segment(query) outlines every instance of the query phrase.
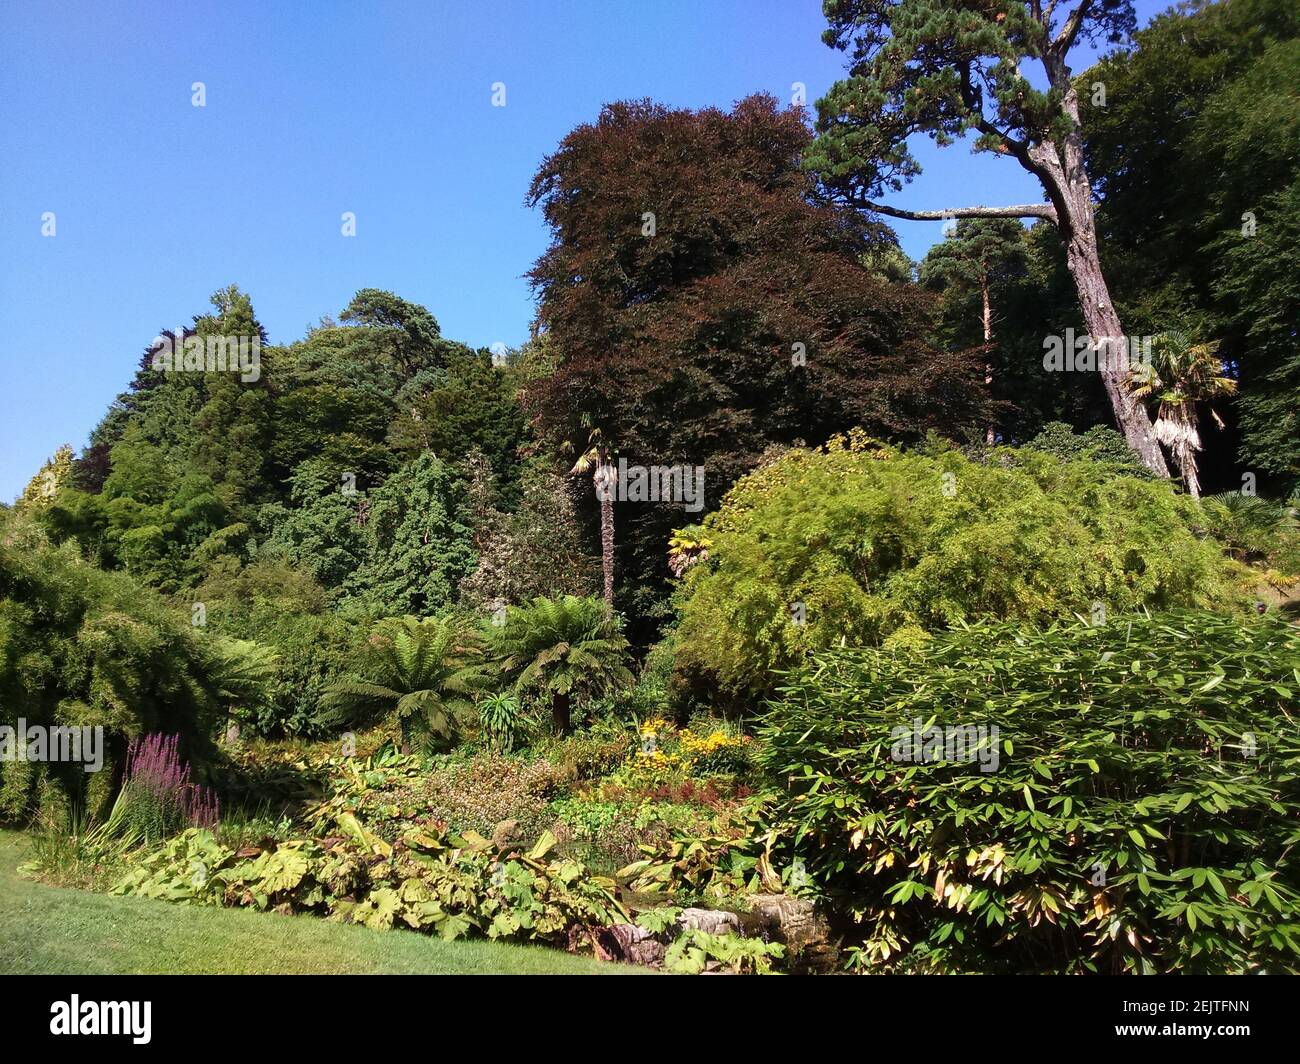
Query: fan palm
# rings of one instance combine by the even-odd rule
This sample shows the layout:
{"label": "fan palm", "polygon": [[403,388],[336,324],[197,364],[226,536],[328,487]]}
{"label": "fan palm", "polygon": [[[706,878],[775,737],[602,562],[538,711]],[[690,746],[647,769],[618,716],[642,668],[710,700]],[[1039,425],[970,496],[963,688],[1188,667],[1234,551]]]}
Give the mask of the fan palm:
{"label": "fan palm", "polygon": [[567,595],[554,599],[538,597],[526,606],[509,608],[503,624],[495,629],[495,648],[502,672],[513,681],[516,691],[549,697],[555,727],[562,735],[571,728],[573,696],[595,697],[632,684],[632,676],[625,664],[629,647],[618,621],[610,615],[602,600]]}
{"label": "fan palm", "polygon": [[1153,338],[1151,360],[1136,366],[1132,372],[1134,397],[1156,402],[1155,432],[1158,439],[1170,452],[1179,469],[1188,493],[1195,498],[1201,497],[1196,454],[1202,447],[1198,426],[1197,404],[1205,403],[1216,424],[1223,428],[1222,418],[1207,404],[1213,399],[1236,391],[1236,381],[1224,375],[1223,364],[1216,354],[1217,342],[1194,344],[1178,333],[1166,332]]}
{"label": "fan palm", "polygon": [[487,685],[479,635],[452,617],[420,619],[409,616],[381,622],[371,633],[367,678],[359,682],[339,682],[328,688],[323,701],[331,710],[366,720],[389,714],[399,724],[405,744],[416,743],[427,748],[453,746],[459,732],[459,718],[473,707],[473,696]]}

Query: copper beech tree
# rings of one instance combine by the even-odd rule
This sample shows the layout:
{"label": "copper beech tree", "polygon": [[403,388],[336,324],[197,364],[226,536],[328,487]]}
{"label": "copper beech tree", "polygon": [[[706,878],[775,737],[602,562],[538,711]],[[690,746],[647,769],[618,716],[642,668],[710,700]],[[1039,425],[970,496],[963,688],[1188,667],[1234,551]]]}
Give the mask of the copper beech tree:
{"label": "copper beech tree", "polygon": [[[849,79],[836,83],[818,106],[819,134],[805,162],[846,202],[873,214],[913,220],[960,218],[1042,218],[1058,228],[1086,327],[1107,356],[1099,370],[1117,423],[1130,446],[1153,472],[1168,477],[1168,468],[1147,411],[1132,392],[1121,324],[1101,268],[1078,96],[1066,58],[1079,41],[1127,39],[1136,25],[1131,0],[1028,0],[827,0],[826,43],[847,53]],[[943,146],[970,132],[977,134],[974,149],[1008,155],[1039,181],[1046,196],[1044,202],[998,206],[954,206],[924,211],[903,210],[878,202],[885,193],[899,189],[921,170],[907,143],[912,134],[924,133]],[[1037,90],[1024,76],[1022,64],[1039,63],[1047,88]]]}
{"label": "copper beech tree", "polygon": [[[856,424],[895,438],[916,439],[930,429],[977,438],[988,416],[979,352],[951,354],[928,345],[934,298],[910,283],[891,283],[867,266],[871,250],[892,245],[892,233],[852,209],[818,200],[815,180],[800,165],[813,137],[802,112],[761,94],[741,101],[731,110],[682,110],[644,101],[609,104],[594,123],[575,128],[543,162],[531,186],[530,203],[542,207],[553,241],[529,275],[540,298],[539,323],[558,359],[555,373],[529,387],[526,402],[543,432],[581,448],[595,424],[629,464],[703,467],[707,509],[773,445],[821,441]],[[643,597],[620,604],[629,615],[644,614],[661,601],[668,577],[665,546],[672,529],[691,520],[681,505],[638,504],[618,499],[620,592]]]}

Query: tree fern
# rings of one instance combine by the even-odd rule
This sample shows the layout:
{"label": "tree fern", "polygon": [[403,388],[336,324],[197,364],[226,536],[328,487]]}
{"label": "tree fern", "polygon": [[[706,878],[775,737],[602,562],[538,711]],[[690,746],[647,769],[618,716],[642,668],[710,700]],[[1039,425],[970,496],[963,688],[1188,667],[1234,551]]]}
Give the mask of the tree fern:
{"label": "tree fern", "polygon": [[573,697],[594,697],[631,684],[632,676],[626,665],[628,646],[617,620],[611,617],[601,599],[565,596],[554,599],[538,597],[524,607],[511,607],[494,637],[494,651],[501,670],[519,693],[550,698],[555,727],[562,732],[570,728]]}
{"label": "tree fern", "polygon": [[323,702],[339,722],[369,723],[387,716],[399,726],[404,741],[427,748],[448,747],[457,741],[462,719],[472,707],[475,696],[486,686],[487,677],[482,661],[480,637],[451,617],[421,619],[407,617],[380,622],[369,637],[370,652],[363,680],[336,683],[327,691]]}

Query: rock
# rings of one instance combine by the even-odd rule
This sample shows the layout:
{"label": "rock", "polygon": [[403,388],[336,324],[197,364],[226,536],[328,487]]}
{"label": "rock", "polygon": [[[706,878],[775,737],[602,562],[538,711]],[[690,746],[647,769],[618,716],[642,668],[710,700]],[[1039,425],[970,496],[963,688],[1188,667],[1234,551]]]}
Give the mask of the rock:
{"label": "rock", "polygon": [[750,895],[751,914],[754,921],[788,948],[787,962],[796,967],[819,969],[829,967],[834,963],[836,951],[828,922],[812,901],[782,894]]}
{"label": "rock", "polygon": [[650,931],[633,924],[617,924],[598,930],[597,937],[599,946],[611,959],[655,968],[661,965],[667,948]]}
{"label": "rock", "polygon": [[742,934],[741,920],[736,913],[724,911],[698,908],[686,908],[677,917],[677,925],[683,929],[692,929],[715,935],[719,935],[731,933]]}
{"label": "rock", "polygon": [[497,823],[493,830],[491,842],[498,850],[506,849],[516,839],[518,828],[518,822],[514,819],[508,819]]}

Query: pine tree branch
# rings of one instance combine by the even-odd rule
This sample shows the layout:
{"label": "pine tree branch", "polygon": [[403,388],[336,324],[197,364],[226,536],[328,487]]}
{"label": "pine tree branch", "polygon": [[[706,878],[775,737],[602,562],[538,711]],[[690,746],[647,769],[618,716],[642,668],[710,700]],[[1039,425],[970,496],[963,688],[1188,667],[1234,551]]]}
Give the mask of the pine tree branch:
{"label": "pine tree branch", "polygon": [[1080,5],[1071,12],[1060,32],[1051,45],[1051,50],[1057,54],[1063,56],[1069,51],[1079,30],[1091,4],[1091,0],[1081,0]]}
{"label": "pine tree branch", "polygon": [[1001,207],[975,206],[936,211],[912,211],[890,207],[863,199],[855,199],[852,204],[860,209],[906,220],[946,220],[952,218],[980,217],[985,218],[1013,218],[1034,217],[1044,219],[1054,224],[1058,222],[1057,212],[1051,204],[1046,203],[1017,205]]}

